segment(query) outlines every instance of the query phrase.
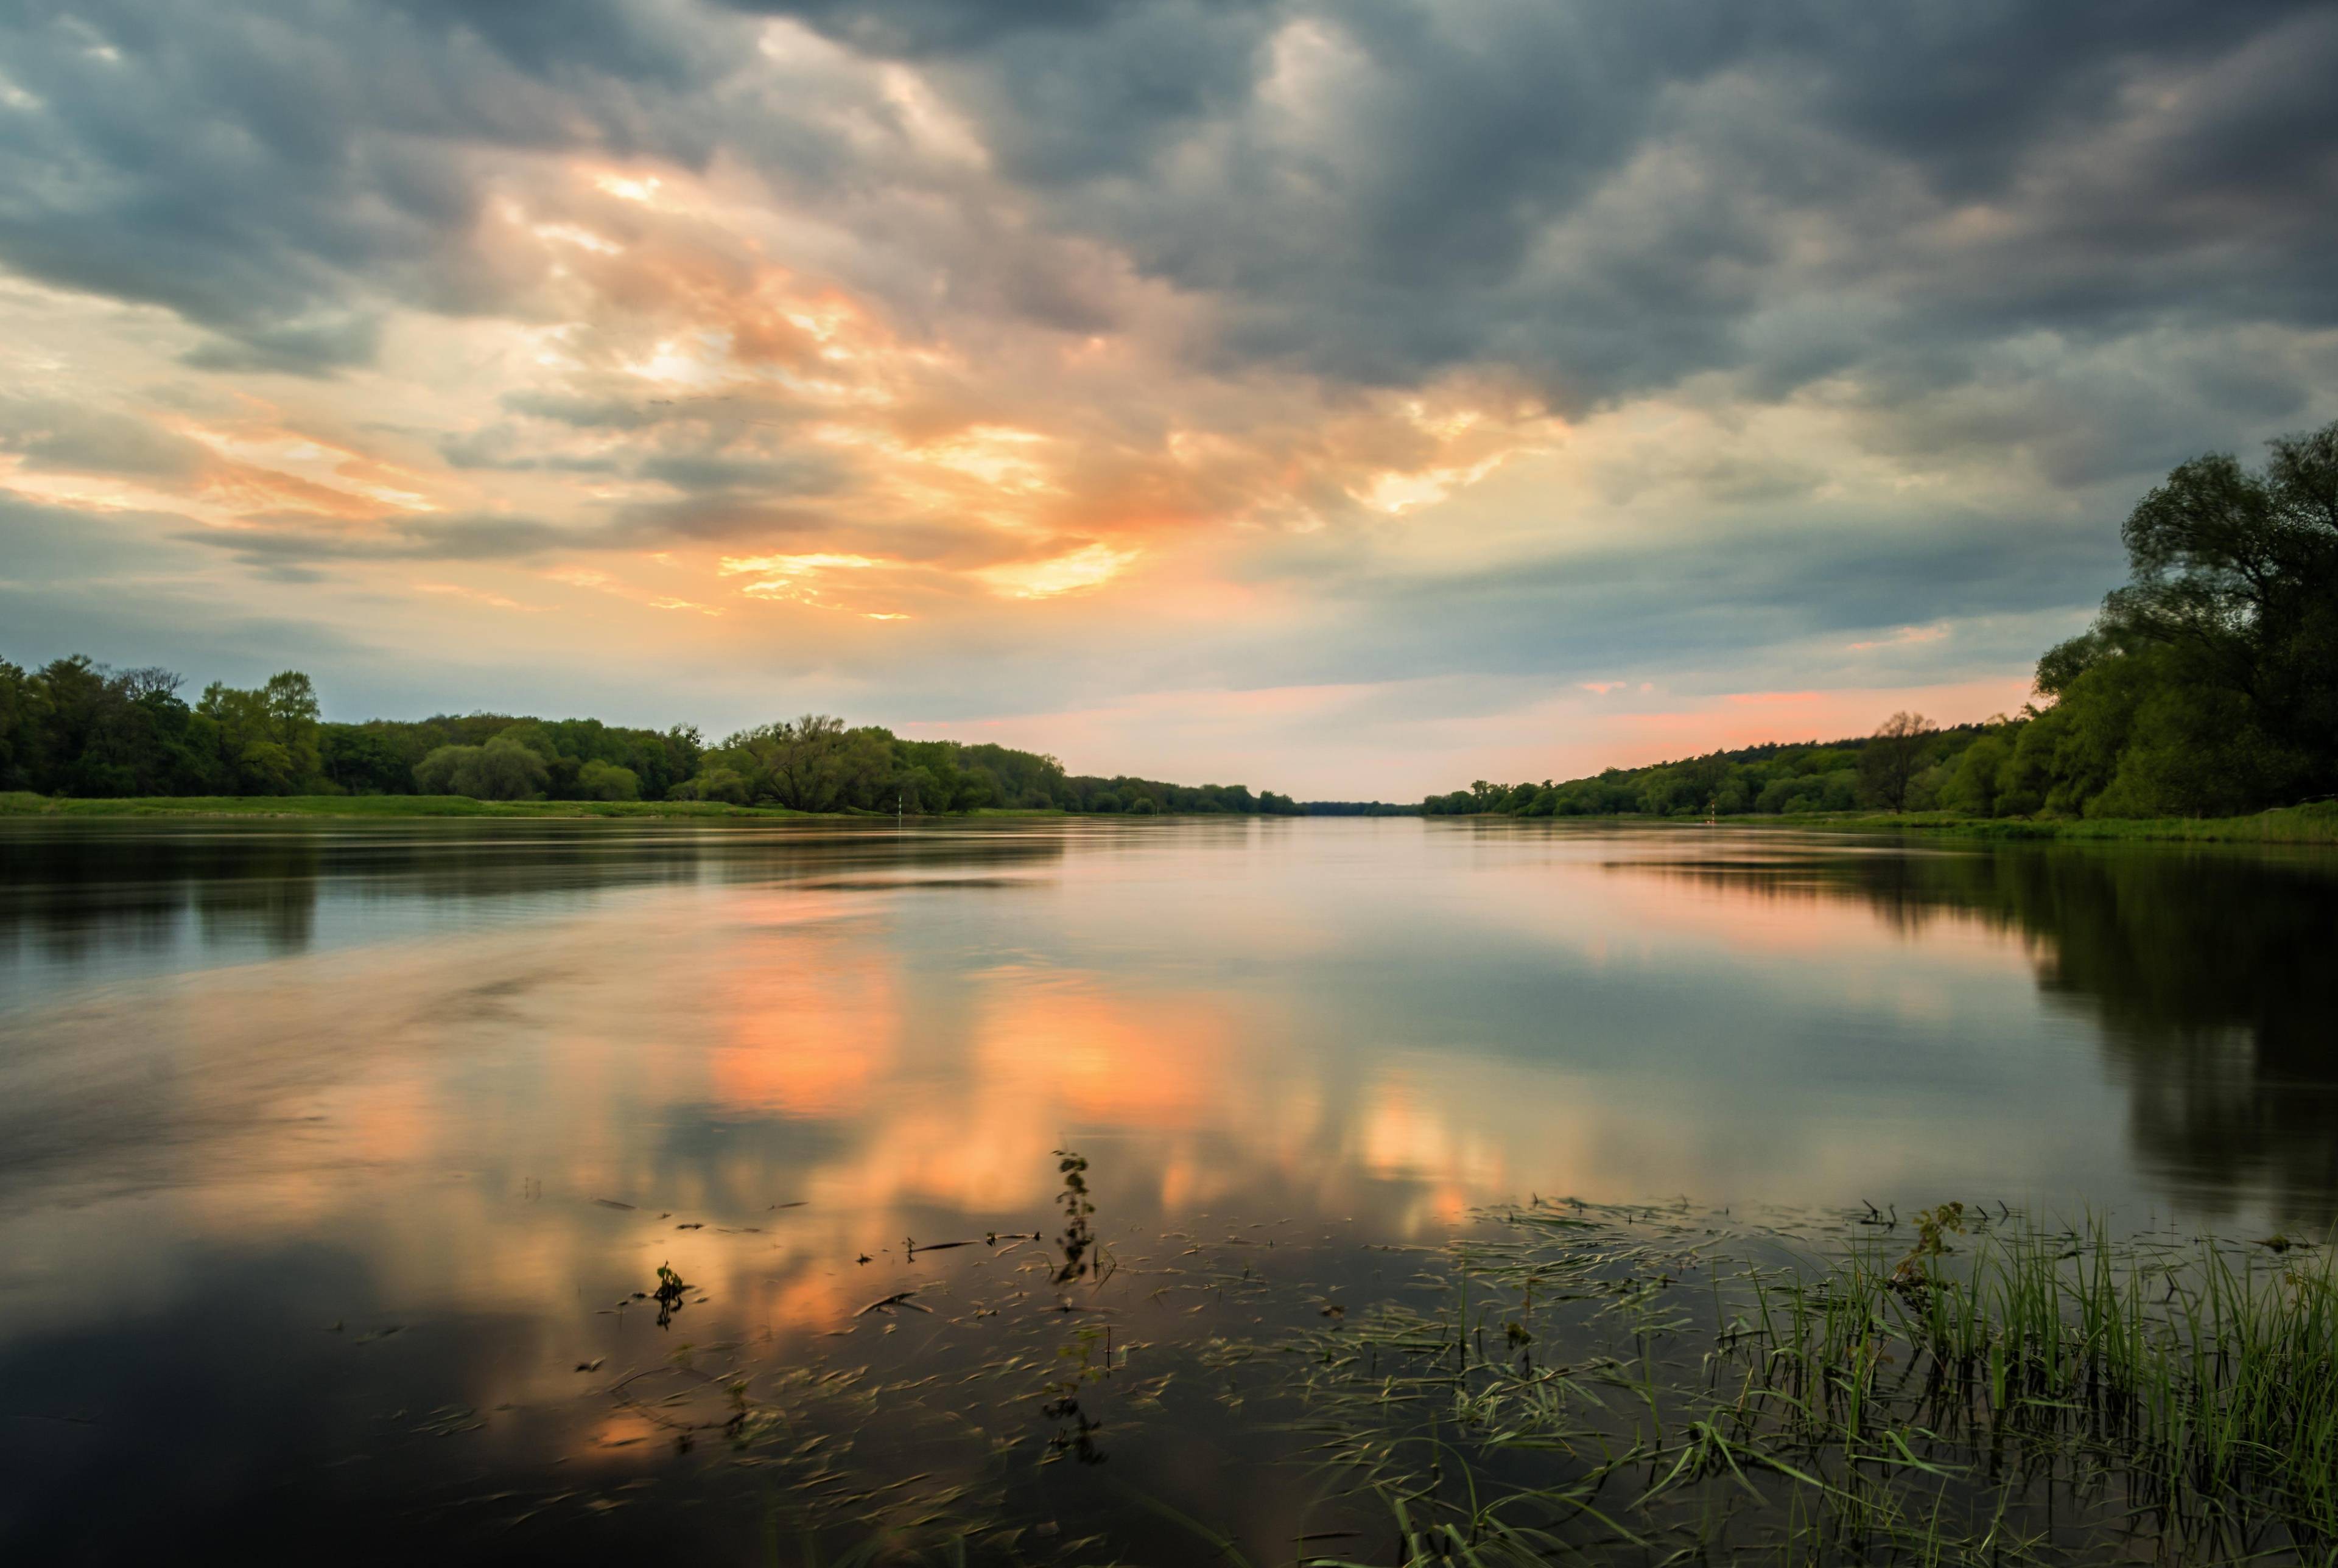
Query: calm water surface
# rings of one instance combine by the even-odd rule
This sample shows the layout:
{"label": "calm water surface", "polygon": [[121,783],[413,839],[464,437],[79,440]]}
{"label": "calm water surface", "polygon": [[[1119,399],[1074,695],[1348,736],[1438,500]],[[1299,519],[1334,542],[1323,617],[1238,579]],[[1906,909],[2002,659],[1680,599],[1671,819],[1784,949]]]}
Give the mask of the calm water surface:
{"label": "calm water surface", "polygon": [[[2328,1225],[2338,1204],[2338,864],[2326,856],[1889,843],[1723,829],[1626,831],[1396,819],[1158,823],[1012,822],[908,830],[593,823],[0,825],[0,1544],[101,1558],[322,1540],[339,1560],[618,1556],[683,1549],[717,1562],[795,1560],[811,1485],[767,1442],[743,1452],[722,1441],[728,1378],[747,1378],[809,1453],[853,1433],[860,1468],[821,1486],[948,1484],[1022,1519],[1021,1554],[1100,1528],[1126,1556],[1192,1561],[1195,1540],[1131,1509],[1132,1487],[1249,1539],[1290,1539],[1272,1438],[1227,1406],[1130,1397],[1091,1436],[1047,1400],[1047,1368],[1070,1354],[1052,1282],[1058,1148],[1083,1152],[1116,1278],[1096,1299],[1128,1367],[1279,1309],[1183,1288],[1203,1257],[1262,1279],[1300,1256],[1367,1290],[1393,1247],[1443,1236],[1477,1204],[1545,1194],[1623,1202],[1912,1207],[1948,1199],[2238,1225]],[[665,1327],[643,1299],[664,1263],[693,1287]],[[933,1310],[865,1308],[912,1289]]]}

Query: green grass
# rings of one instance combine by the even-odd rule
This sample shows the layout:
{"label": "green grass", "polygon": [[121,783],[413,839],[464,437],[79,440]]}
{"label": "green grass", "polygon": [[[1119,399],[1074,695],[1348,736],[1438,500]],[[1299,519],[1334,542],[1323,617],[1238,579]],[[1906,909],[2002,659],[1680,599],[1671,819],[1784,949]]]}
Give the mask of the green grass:
{"label": "green grass", "polygon": [[[1313,1276],[1304,1239],[1269,1262],[1255,1238],[1164,1232],[1162,1253],[1029,1290],[1027,1271],[1056,1264],[1035,1230],[945,1255],[968,1263],[865,1308],[916,1311],[938,1367],[870,1348],[800,1362],[765,1342],[682,1345],[624,1373],[604,1395],[676,1443],[717,1447],[764,1488],[767,1560],[833,1564],[1081,1564],[1136,1560],[1298,1568],[1544,1568],[1559,1563],[1692,1568],[1767,1562],[1818,1568],[2338,1564],[2338,1273],[2327,1250],[2282,1235],[2115,1234],[2100,1218],[2068,1228],[1950,1202],[1922,1214],[1606,1206],[1541,1199],[1475,1213],[1440,1241],[1366,1248],[1326,1235]],[[1202,1464],[1160,1498],[1142,1429],[1205,1440],[1183,1452],[1272,1468],[1277,1537],[1194,1494]],[[1064,1270],[1096,1255],[1084,1161],[1066,1176]]]}
{"label": "green grass", "polygon": [[717,802],[485,801],[454,796],[328,796],[84,799],[44,797],[25,792],[0,792],[0,817],[44,816],[84,818],[188,816],[227,816],[241,818],[779,818],[808,815],[779,808],[748,808]]}
{"label": "green grass", "polygon": [[[890,820],[890,812],[811,813],[779,807],[744,807],[718,802],[678,801],[483,801],[457,796],[348,796],[109,798],[48,797],[25,791],[0,791],[0,817],[48,816],[86,818],[183,816],[229,816],[248,818],[661,818],[843,817],[873,820]],[[1060,808],[984,808],[964,815],[985,818],[1062,818],[1072,815]],[[1129,820],[1159,820],[1190,814],[1121,814]]]}
{"label": "green grass", "polygon": [[[54,798],[22,792],[0,792],[0,816],[133,817],[193,815],[259,818],[779,818],[814,815],[776,807],[742,807],[716,802],[483,801],[451,796],[330,796],[90,799]],[[1725,826],[1831,831],[1908,833],[2000,840],[2168,841],[2212,843],[2338,844],[2338,802],[2325,802],[2234,818],[2142,819],[1966,818],[1945,813],[1737,816],[1723,819]],[[1553,821],[1702,825],[1682,818],[1547,818]],[[1063,817],[1064,810],[985,808],[970,814],[982,818]]]}
{"label": "green grass", "polygon": [[[2338,844],[2338,802],[2319,802],[2235,817],[2141,819],[2038,818],[1974,818],[1942,812],[1893,814],[1863,812],[1734,815],[1719,819],[1722,827],[1876,833],[1907,833],[2001,840],[2143,841],[2301,845]],[[1622,815],[1598,818],[1510,818],[1507,814],[1493,814],[1510,819],[1589,825],[1659,825],[1685,828],[1704,826],[1703,818]]]}
{"label": "green grass", "polygon": [[1941,813],[1800,816],[1757,819],[1788,826],[1847,830],[1910,832],[2007,840],[2033,839],[2162,841],[2217,843],[2338,844],[2338,802],[2323,802],[2236,817],[2142,819],[2098,818],[1977,818]]}

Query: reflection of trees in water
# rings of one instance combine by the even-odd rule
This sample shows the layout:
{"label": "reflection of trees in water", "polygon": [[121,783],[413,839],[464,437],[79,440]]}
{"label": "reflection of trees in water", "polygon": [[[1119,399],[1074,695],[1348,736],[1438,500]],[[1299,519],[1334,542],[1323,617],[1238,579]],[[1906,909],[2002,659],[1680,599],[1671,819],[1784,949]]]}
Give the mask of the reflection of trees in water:
{"label": "reflection of trees in water", "polygon": [[1040,831],[918,834],[834,830],[641,829],[601,824],[412,825],[374,831],[300,826],[162,828],[103,823],[12,836],[5,844],[10,873],[0,891],[0,947],[29,942],[55,964],[84,964],[106,952],[159,951],[178,940],[190,911],[204,946],[255,945],[280,955],[303,951],[313,942],[317,906],[325,889],[367,898],[474,901],[705,882],[736,886],[823,879],[852,888],[924,881],[945,867],[965,875],[1061,858],[1063,837]]}
{"label": "reflection of trees in water", "polygon": [[2326,1216],[2338,1208],[2338,877],[2329,865],[2223,854],[2010,847],[1971,853],[1855,854],[1774,862],[1708,862],[1687,869],[1697,879],[1787,897],[1859,898],[1894,928],[1914,934],[1936,918],[1977,918],[2028,938],[2042,989],[2083,1009],[2101,1024],[2107,1056],[2132,1096],[2132,1135],[2142,1160],[2195,1199],[2212,1200],[2245,1183],[2263,1188],[2286,1212]]}
{"label": "reflection of trees in water", "polygon": [[67,835],[13,837],[5,845],[9,876],[0,890],[0,945],[31,944],[51,961],[65,965],[86,962],[108,952],[160,951],[178,940],[190,911],[206,944],[256,940],[276,952],[300,951],[311,939],[320,852],[316,839],[301,836],[243,839],[229,854],[201,839]]}
{"label": "reflection of trees in water", "polygon": [[256,852],[239,858],[230,875],[181,878],[192,893],[200,929],[207,946],[255,941],[275,954],[305,951],[313,938],[320,856],[314,841],[270,839],[252,846]]}

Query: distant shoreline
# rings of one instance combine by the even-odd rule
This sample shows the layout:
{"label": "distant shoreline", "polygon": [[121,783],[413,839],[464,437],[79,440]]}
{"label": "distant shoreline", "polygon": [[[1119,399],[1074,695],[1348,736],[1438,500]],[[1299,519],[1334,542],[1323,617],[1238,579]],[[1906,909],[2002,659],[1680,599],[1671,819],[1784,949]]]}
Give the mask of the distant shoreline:
{"label": "distant shoreline", "polygon": [[[1973,818],[1947,813],[1858,813],[1737,814],[1719,818],[1719,826],[1769,830],[1916,834],[1998,841],[2134,841],[2338,845],[2338,802],[2323,802],[2227,818]],[[1629,814],[1596,817],[1520,818],[1508,813],[1446,814],[1435,819],[1451,821],[1488,820],[1666,827],[1691,829],[1707,826],[1704,818]]]}
{"label": "distant shoreline", "polygon": [[[862,812],[811,813],[777,806],[761,807],[708,801],[486,800],[445,795],[72,798],[15,792],[0,794],[0,818],[58,817],[72,818],[207,817],[246,818],[783,818],[875,820],[890,815]],[[1020,816],[1061,814],[1016,810],[984,810],[978,816]]]}
{"label": "distant shoreline", "polygon": [[[209,817],[239,818],[788,819],[882,821],[892,814],[859,811],[822,813],[706,801],[490,801],[440,795],[132,798],[52,798],[24,792],[0,793],[0,818],[117,818]],[[1785,816],[1745,814],[1720,818],[1720,826],[1753,829],[1911,834],[1997,841],[2135,841],[2338,845],[2338,802],[2325,802],[2231,818],[2138,819],[1970,818],[1944,813],[1802,813]],[[1644,815],[1529,818],[1489,813],[1444,816],[1434,820],[1545,822],[1555,825],[1702,828],[1702,819]],[[965,818],[1093,817],[1101,819],[1127,819],[1127,814],[1072,812],[1059,808],[987,808],[951,816]],[[1176,813],[1176,817],[1221,818],[1225,813]],[[953,819],[928,814],[919,820]]]}
{"label": "distant shoreline", "polygon": [[[813,812],[776,806],[747,806],[714,801],[485,800],[449,795],[144,797],[50,797],[20,791],[0,793],[0,818],[204,817],[276,819],[502,818],[516,819],[653,818],[785,819],[879,822],[895,820],[895,813],[861,810]],[[1187,812],[1147,814],[1068,811],[1059,808],[979,808],[968,812],[906,814],[917,820],[1082,817],[1104,820],[1233,819],[1268,814]]]}

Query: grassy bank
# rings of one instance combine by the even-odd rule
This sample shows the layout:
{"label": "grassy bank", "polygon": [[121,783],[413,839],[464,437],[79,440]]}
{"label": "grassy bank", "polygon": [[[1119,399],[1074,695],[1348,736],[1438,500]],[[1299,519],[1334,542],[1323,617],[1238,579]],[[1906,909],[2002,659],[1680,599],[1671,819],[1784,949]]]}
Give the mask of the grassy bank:
{"label": "grassy bank", "polygon": [[1804,816],[1757,819],[1797,828],[1932,834],[2003,840],[2027,839],[2174,841],[2214,843],[2338,844],[2338,802],[2323,802],[2231,818],[2135,819],[2109,818],[1979,818],[1940,813]]}
{"label": "grassy bank", "polygon": [[[1796,813],[1783,815],[1734,815],[1719,819],[1730,828],[1930,835],[1996,840],[2141,841],[2299,845],[2338,845],[2338,802],[2322,802],[2230,818],[2132,819],[2116,818],[1976,818],[1947,813]],[[1596,818],[1522,818],[1517,819],[1565,823],[1642,824],[1685,828],[1704,827],[1702,818],[1619,815]]]}
{"label": "grassy bank", "polygon": [[[56,817],[93,818],[211,816],[255,818],[828,818],[890,821],[892,813],[855,810],[833,813],[802,812],[777,806],[752,807],[702,801],[589,801],[569,800],[490,801],[449,795],[403,795],[95,798],[49,797],[19,791],[0,793],[0,817]],[[1071,814],[1058,808],[983,808],[957,816],[987,818],[1062,818]]]}
{"label": "grassy bank", "polygon": [[484,801],[458,796],[388,796],[189,797],[99,799],[51,798],[24,792],[0,793],[0,817],[44,816],[84,818],[210,816],[245,818],[788,818],[808,815],[779,808],[748,808],[716,802],[663,801]]}
{"label": "grassy bank", "polygon": [[[0,792],[0,817],[52,816],[87,818],[206,816],[252,818],[770,818],[816,816],[777,807],[746,807],[699,801],[484,801],[459,796],[395,795],[254,797],[51,798],[25,792]],[[2338,802],[2325,802],[2227,818],[2112,819],[1976,818],[1944,813],[1736,816],[1723,819],[1729,827],[1878,833],[1905,833],[1999,840],[2112,840],[2338,845]],[[1063,817],[1061,808],[984,808],[968,814],[979,818]],[[1624,817],[1543,820],[1694,826],[1687,818]],[[850,812],[847,817],[881,818],[885,813]]]}

